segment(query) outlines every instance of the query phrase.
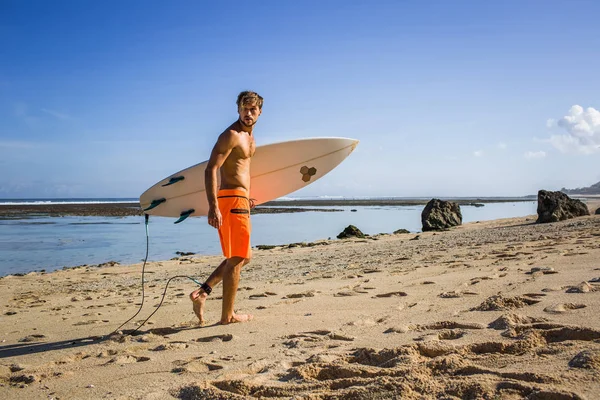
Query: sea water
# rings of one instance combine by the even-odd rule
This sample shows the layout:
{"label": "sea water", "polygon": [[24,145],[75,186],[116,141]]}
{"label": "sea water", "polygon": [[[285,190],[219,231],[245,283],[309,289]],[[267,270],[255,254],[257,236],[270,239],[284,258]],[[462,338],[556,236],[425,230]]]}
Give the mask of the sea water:
{"label": "sea water", "polygon": [[[47,271],[87,264],[92,265],[113,261],[125,264],[143,261],[146,249],[146,228],[143,216],[125,217],[91,217],[65,216],[0,220],[0,276],[43,270]],[[252,215],[252,245],[274,245],[334,238],[349,225],[354,225],[366,234],[390,233],[399,229],[406,229],[412,232],[420,232],[422,206],[328,206],[309,208],[342,210],[337,212],[314,211]],[[204,255],[216,255],[221,254],[217,231],[208,225],[206,217],[190,218],[179,224],[174,224],[174,218],[150,217],[148,225],[149,261],[167,260],[177,256],[176,252],[191,252]],[[484,207],[462,206],[463,223],[536,214],[537,201],[517,202],[486,203]],[[114,199],[102,199],[102,202],[110,202]]]}

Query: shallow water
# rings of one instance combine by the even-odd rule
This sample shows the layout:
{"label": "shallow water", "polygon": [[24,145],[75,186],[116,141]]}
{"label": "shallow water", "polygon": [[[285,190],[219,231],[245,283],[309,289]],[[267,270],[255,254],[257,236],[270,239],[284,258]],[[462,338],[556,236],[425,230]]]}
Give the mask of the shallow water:
{"label": "shallow water", "polygon": [[[0,220],[0,276],[43,269],[49,271],[68,266],[91,265],[112,261],[131,263],[141,261],[145,255],[146,237],[143,217],[44,217],[19,220]],[[382,207],[371,206],[367,207],[323,207],[343,210],[339,212],[310,212],[252,215],[253,230],[252,245],[267,244],[282,244],[330,238],[334,239],[345,227],[351,224],[368,234],[389,233],[402,228],[416,233],[421,230],[421,213],[424,206],[394,206]],[[191,218],[176,226],[171,218],[151,217],[149,223],[149,260],[156,261],[175,257],[177,251],[191,252],[208,255],[220,255],[220,246],[216,230],[208,225],[205,217]],[[483,207],[461,206],[463,223],[536,214],[537,201],[527,202],[489,203]]]}

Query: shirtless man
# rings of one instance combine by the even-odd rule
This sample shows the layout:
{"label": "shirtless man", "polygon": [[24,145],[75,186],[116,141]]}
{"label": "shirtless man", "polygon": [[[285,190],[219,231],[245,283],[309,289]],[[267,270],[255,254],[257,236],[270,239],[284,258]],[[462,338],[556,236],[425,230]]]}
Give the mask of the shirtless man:
{"label": "shirtless man", "polygon": [[[239,283],[241,268],[250,262],[251,255],[250,234],[251,230],[250,215],[251,202],[249,198],[250,190],[250,161],[255,151],[255,142],[253,134],[253,128],[262,111],[263,98],[255,92],[246,91],[239,94],[237,100],[239,119],[226,129],[219,137],[213,149],[205,171],[205,184],[209,207],[208,223],[218,230],[222,248],[225,259],[213,272],[202,286],[190,294],[193,305],[193,309],[201,324],[204,324],[204,311],[206,298],[217,284],[223,280],[223,291],[221,324],[250,321],[253,315],[234,314],[234,303]],[[217,171],[220,167],[221,181],[217,191]]]}

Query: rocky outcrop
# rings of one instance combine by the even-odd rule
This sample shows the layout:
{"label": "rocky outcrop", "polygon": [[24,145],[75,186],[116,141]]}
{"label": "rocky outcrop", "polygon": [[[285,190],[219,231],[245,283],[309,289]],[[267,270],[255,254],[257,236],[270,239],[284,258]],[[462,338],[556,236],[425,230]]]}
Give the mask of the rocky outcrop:
{"label": "rocky outcrop", "polygon": [[338,239],[342,239],[355,237],[360,238],[365,238],[365,236],[357,227],[353,225],[350,225],[347,227],[339,234],[337,236]]}
{"label": "rocky outcrop", "polygon": [[538,193],[538,203],[537,212],[538,216],[537,223],[545,223],[561,221],[581,216],[589,215],[589,211],[586,205],[581,201],[576,199],[572,199],[564,193],[559,191],[556,192],[541,190]]}
{"label": "rocky outcrop", "polygon": [[428,202],[421,215],[422,225],[422,231],[443,230],[455,226],[462,225],[462,216],[459,204],[458,203],[436,199],[433,199]]}
{"label": "rocky outcrop", "polygon": [[600,208],[598,208],[595,212],[596,215],[600,215]]}

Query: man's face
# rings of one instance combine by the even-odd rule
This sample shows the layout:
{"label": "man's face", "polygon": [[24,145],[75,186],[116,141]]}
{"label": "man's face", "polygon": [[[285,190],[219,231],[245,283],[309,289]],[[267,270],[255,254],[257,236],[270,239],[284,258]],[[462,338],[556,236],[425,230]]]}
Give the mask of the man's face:
{"label": "man's face", "polygon": [[256,103],[244,103],[238,108],[238,112],[240,117],[240,122],[244,125],[249,127],[253,126],[256,122],[258,118],[261,113],[261,111]]}

